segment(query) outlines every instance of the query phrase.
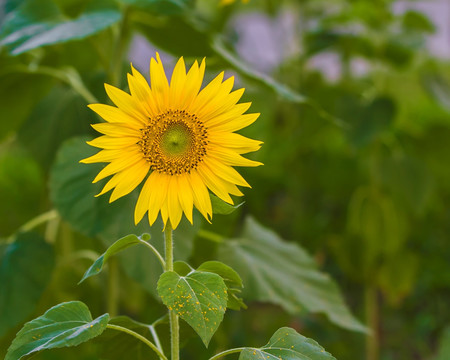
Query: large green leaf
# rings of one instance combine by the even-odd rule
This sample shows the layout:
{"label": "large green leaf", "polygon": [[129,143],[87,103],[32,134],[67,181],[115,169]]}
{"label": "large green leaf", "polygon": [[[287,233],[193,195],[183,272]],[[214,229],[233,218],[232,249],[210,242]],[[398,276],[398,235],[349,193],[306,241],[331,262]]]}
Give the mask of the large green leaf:
{"label": "large green leaf", "polygon": [[83,282],[86,279],[101,272],[104,265],[110,257],[117,253],[122,251],[130,247],[141,243],[150,239],[150,237],[148,234],[144,234],[140,237],[133,234],[130,234],[118,240],[111,245],[89,268],[85,273],[79,283]]}
{"label": "large green leaf", "polygon": [[0,152],[0,198],[3,206],[0,206],[0,236],[8,236],[27,221],[43,210],[40,201],[44,193],[46,185],[42,172],[38,165],[30,155],[22,151],[10,150],[5,152]]}
{"label": "large green leaf", "polygon": [[88,165],[79,163],[80,160],[94,154],[97,150],[86,144],[87,137],[76,137],[65,142],[58,152],[50,174],[50,196],[56,208],[63,218],[70,223],[73,228],[88,236],[98,235],[108,229],[107,237],[111,239],[109,245],[118,238],[134,232],[145,232],[134,226],[133,216],[135,196],[130,195],[110,204],[108,202],[108,196],[95,197],[100,191],[103,185],[102,183],[92,184],[92,181],[102,168],[102,164],[92,164]]}
{"label": "large green leaf", "polygon": [[158,292],[165,305],[171,310],[173,310],[194,329],[201,338],[206,347],[213,335],[222,321],[227,305],[227,288],[222,278],[218,275],[213,273],[194,271],[185,276],[181,276],[174,272],[171,271],[163,273],[158,283]]}
{"label": "large green leaf", "polygon": [[17,360],[29,354],[46,349],[58,348],[72,346],[76,346],[93,338],[99,335],[105,330],[109,320],[109,315],[105,314],[93,320],[89,310],[84,303],[77,301],[72,301],[56,305],[50,309],[41,316],[25,324],[19,332],[8,350],[5,360]]}
{"label": "large green leaf", "polygon": [[367,330],[350,312],[346,305],[337,285],[328,275],[319,271],[313,258],[309,255],[297,244],[284,242],[276,233],[258,224],[253,218],[247,218],[244,229],[240,237],[222,242],[219,248],[219,259],[233,267],[241,276],[245,285],[243,296],[245,300],[265,301],[279,305],[291,314],[297,314],[303,310],[315,313],[324,313],[334,323],[342,327],[353,330],[362,331]]}
{"label": "large green leaf", "polygon": [[446,327],[448,328],[445,328],[441,336],[439,343],[439,348],[437,356],[434,360],[446,360],[450,358],[450,326]]}
{"label": "large green leaf", "polygon": [[332,355],[327,352],[315,341],[301,335],[291,328],[283,327],[276,331],[267,344],[260,348],[247,348],[241,352],[239,360],[258,360],[262,359],[275,360],[337,360]]}
{"label": "large green leaf", "polygon": [[52,272],[54,265],[54,254],[52,246],[45,242],[43,238],[39,235],[34,233],[20,233],[12,244],[4,245],[3,254],[0,251],[0,312],[1,316],[0,327],[0,336],[2,336],[6,331],[22,322],[33,313],[42,294],[51,278]]}
{"label": "large green leaf", "polygon": [[25,122],[22,125],[18,133],[18,139],[29,151],[35,158],[47,168],[53,162],[55,154],[62,143],[70,137],[83,134],[90,132],[90,124],[94,119],[91,111],[86,107],[86,103],[77,93],[65,86],[57,86],[39,102]]}
{"label": "large green leaf", "polygon": [[114,2],[105,0],[101,1],[91,1],[85,12],[80,15],[76,18],[67,18],[51,0],[27,0],[7,15],[0,34],[0,45],[9,45],[13,54],[20,54],[27,51],[44,46],[49,45],[86,38],[107,28],[119,21],[121,17],[121,12],[114,6]]}
{"label": "large green leaf", "polygon": [[[45,94],[52,83],[52,79],[39,75],[31,76],[28,74],[23,74],[7,71],[8,64],[0,59],[0,107],[2,110],[2,120],[0,123],[0,139],[3,139],[15,132],[31,113],[33,108],[40,99]],[[8,73],[3,73],[4,70]]]}

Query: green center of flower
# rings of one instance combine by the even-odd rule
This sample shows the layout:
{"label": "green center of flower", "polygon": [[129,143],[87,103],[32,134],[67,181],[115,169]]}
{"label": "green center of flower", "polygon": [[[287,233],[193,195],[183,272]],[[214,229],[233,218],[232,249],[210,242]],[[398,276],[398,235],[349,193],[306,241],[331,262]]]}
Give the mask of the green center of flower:
{"label": "green center of flower", "polygon": [[163,134],[161,138],[161,148],[167,156],[180,156],[184,154],[189,148],[191,144],[192,139],[192,135],[186,125],[182,123],[175,123],[170,126]]}
{"label": "green center of flower", "polygon": [[202,122],[195,116],[185,111],[175,110],[170,110],[153,118],[150,118],[148,124],[141,131],[141,139],[138,143],[145,159],[150,163],[152,170],[171,175],[179,175],[185,173],[189,173],[192,169],[196,169],[198,165],[203,159],[206,153],[208,142],[206,129]]}

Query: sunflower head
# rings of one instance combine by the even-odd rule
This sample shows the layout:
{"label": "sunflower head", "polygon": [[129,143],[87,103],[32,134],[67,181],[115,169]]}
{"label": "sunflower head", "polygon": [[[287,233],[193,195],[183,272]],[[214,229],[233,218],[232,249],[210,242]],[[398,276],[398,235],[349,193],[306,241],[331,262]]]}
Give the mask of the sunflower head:
{"label": "sunflower head", "polygon": [[108,162],[92,182],[112,176],[97,197],[111,190],[110,202],[128,194],[144,181],[135,209],[135,221],[136,225],[147,212],[150,226],[160,213],[165,225],[169,222],[175,229],[180,222],[183,212],[191,224],[194,205],[209,222],[212,216],[210,191],[227,203],[234,204],[230,195],[243,196],[237,186],[251,187],[233,167],[238,166],[257,166],[261,163],[247,159],[241,155],[258,150],[262,142],[247,138],[234,132],[252,124],[260,114],[245,114],[251,103],[238,103],[245,89],[232,91],[234,77],[225,80],[223,72],[201,90],[205,67],[205,59],[199,65],[196,61],[187,73],[183,58],[178,59],[169,84],[160,57],[156,53],[156,59],[152,58],[150,64],[150,85],[140,73],[132,67],[132,73],[128,74],[129,94],[105,83],[106,92],[115,105],[93,104],[88,106],[107,122],[91,125],[102,135],[87,143],[101,149],[98,153],[80,161],[84,163]]}

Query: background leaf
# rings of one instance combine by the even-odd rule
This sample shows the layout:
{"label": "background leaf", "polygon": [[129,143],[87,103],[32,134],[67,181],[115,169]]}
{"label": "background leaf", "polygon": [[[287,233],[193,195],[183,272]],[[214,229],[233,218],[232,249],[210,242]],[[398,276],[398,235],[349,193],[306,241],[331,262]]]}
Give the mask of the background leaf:
{"label": "background leaf", "polygon": [[53,247],[45,241],[39,234],[27,232],[18,234],[13,242],[9,244],[1,244],[3,250],[0,255],[0,336],[13,327],[19,324],[31,315],[35,310],[43,292],[50,281],[55,262]]}
{"label": "background leaf", "polygon": [[315,262],[305,251],[296,244],[284,242],[273,232],[257,223],[253,218],[247,218],[243,232],[239,238],[224,241],[219,248],[219,259],[235,268],[241,276],[245,285],[243,297],[248,300],[264,301],[280,305],[287,311],[294,314],[304,310],[315,313],[322,312],[335,324],[345,328],[360,331],[365,331],[365,327],[352,316],[335,282],[327,275],[319,271]]}
{"label": "background leaf", "polygon": [[60,12],[58,7],[51,0],[28,0],[23,2],[20,6],[10,13],[5,21],[4,28],[0,35],[0,45],[11,45],[12,53],[16,55],[39,47],[71,41],[85,38],[109,27],[119,21],[121,17],[121,12],[114,6],[114,2],[105,0],[99,1],[92,1],[90,6],[78,17],[74,19],[68,19]]}
{"label": "background leaf", "polygon": [[227,287],[228,297],[227,304],[227,308],[235,310],[240,310],[240,308],[247,308],[242,299],[237,296],[241,293],[243,286],[242,280],[237,272],[227,265],[218,261],[208,261],[201,264],[197,269],[197,271],[211,272],[217,274],[222,277]]}
{"label": "background leaf", "polygon": [[5,360],[16,360],[20,359],[26,355],[42,350],[70,346],[75,346],[87,341],[101,334],[106,328],[109,319],[109,315],[105,314],[93,320],[87,306],[81,302],[77,301],[73,301],[56,305],[50,309],[41,316],[27,323],[19,332],[8,350]]}

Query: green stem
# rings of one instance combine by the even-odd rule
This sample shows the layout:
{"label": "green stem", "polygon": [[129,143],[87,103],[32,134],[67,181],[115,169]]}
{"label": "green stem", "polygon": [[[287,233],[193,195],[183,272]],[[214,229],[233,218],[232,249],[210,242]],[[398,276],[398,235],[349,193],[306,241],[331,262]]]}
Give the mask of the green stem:
{"label": "green stem", "polygon": [[377,291],[376,287],[372,285],[367,285],[365,292],[366,320],[371,331],[366,338],[366,360],[379,360],[379,334],[378,329],[379,325],[378,312],[379,312],[378,303]]}
{"label": "green stem", "polygon": [[166,356],[150,341],[141,335],[127,328],[122,327],[117,325],[109,324],[107,324],[107,328],[123,332],[133,336],[144,343],[152,349],[160,358],[164,360],[168,360]]}
{"label": "green stem", "polygon": [[237,353],[249,348],[241,347],[243,348],[239,348],[231,349],[227,350],[215,355],[208,360],[214,360],[219,359],[219,358],[230,354]]}
{"label": "green stem", "polygon": [[128,21],[129,13],[129,7],[125,5],[121,13],[123,14],[122,19],[117,28],[113,28],[115,40],[115,42],[113,45],[113,53],[111,59],[110,71],[109,72],[111,84],[115,86],[120,87],[120,77],[123,58],[126,46],[127,25]]}
{"label": "green stem", "polygon": [[20,64],[5,68],[5,71],[0,71],[0,77],[4,74],[9,72],[13,72],[33,74],[38,74],[50,76],[64,82],[70,86],[81,96],[89,103],[99,103],[95,96],[91,93],[84,83],[81,77],[75,68],[71,67],[67,67],[60,69],[58,69],[46,66],[29,66]]}
{"label": "green stem", "polygon": [[146,241],[140,239],[140,242],[144,245],[146,246],[155,254],[162,266],[163,270],[166,268],[166,263],[165,261],[157,249],[152,245]]}
{"label": "green stem", "polygon": [[157,348],[162,352],[163,352],[162,346],[159,339],[158,335],[154,326],[150,324],[149,329],[151,333]]}
{"label": "green stem", "polygon": [[[52,220],[58,219],[59,216],[57,211],[55,210],[50,210],[50,211],[43,213],[32,219],[20,227],[17,232],[22,231],[22,232],[26,232],[30,231],[36,227]],[[14,234],[8,238],[7,242],[10,243],[14,241]]]}
{"label": "green stem", "polygon": [[[171,339],[171,360],[179,360],[179,322],[178,317],[174,310],[169,310],[170,327]],[[173,271],[173,233],[170,221],[166,224],[165,233],[165,258],[166,266],[165,271]]]}

